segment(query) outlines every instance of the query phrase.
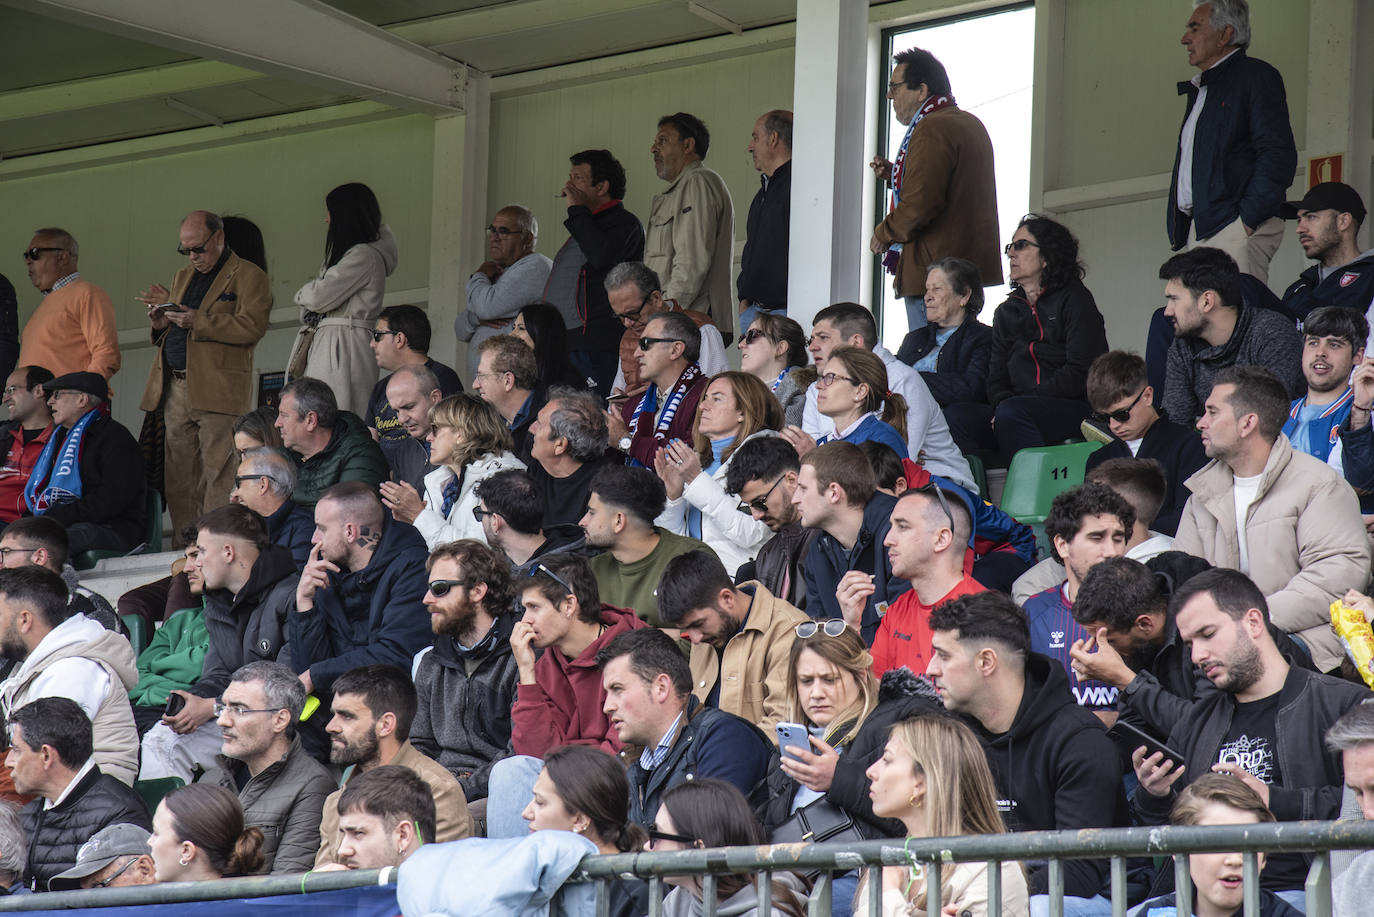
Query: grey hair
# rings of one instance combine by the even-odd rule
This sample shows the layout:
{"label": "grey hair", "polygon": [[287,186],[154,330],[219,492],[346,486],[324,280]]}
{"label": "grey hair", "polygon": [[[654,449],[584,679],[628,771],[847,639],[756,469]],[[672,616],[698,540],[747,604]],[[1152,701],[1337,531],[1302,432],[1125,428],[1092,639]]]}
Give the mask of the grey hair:
{"label": "grey hair", "polygon": [[1232,46],[1244,49],[1249,47],[1251,36],[1248,0],[1193,0],[1193,9],[1206,5],[1210,5],[1210,21],[1212,26],[1221,31],[1229,25],[1233,31]]}
{"label": "grey hair", "polygon": [[27,861],[28,841],[21,821],[19,808],[11,802],[0,800],[0,876],[8,876],[7,886],[24,873]]}
{"label": "grey hair", "polygon": [[267,478],[269,482],[270,493],[288,500],[294,492],[298,479],[294,464],[275,448],[265,446],[252,448],[244,451],[243,460],[247,467],[246,473]]}
{"label": "grey hair", "polygon": [[776,109],[765,113],[763,126],[765,133],[777,133],[781,142],[790,151],[792,147],[793,113],[788,110]]}
{"label": "grey hair", "polygon": [[315,412],[320,428],[332,429],[338,421],[338,409],[336,397],[331,387],[323,381],[312,377],[304,376],[291,381],[281,390],[280,397],[291,394],[295,400],[297,419],[302,421],[311,412]]}
{"label": "grey hair", "polygon": [[558,404],[551,414],[547,436],[551,439],[565,438],[568,443],[568,453],[574,460],[585,463],[598,459],[606,452],[608,440],[608,431],[605,413],[598,398],[586,390],[580,390],[565,386],[555,386],[549,390],[548,402]]}
{"label": "grey hair", "polygon": [[1340,752],[1358,747],[1368,743],[1374,743],[1374,702],[1366,701],[1351,709],[1336,722],[1326,733],[1326,743],[1331,751]]}
{"label": "grey hair", "polygon": [[73,235],[63,229],[55,227],[48,227],[37,230],[34,235],[48,236],[58,243],[58,246],[64,248],[75,258],[79,258],[79,246]]}
{"label": "grey hair", "polygon": [[652,293],[661,289],[661,282],[657,273],[638,260],[618,264],[609,271],[604,280],[604,287],[609,292],[619,289],[629,284],[634,284],[642,297],[647,297]]}
{"label": "grey hair", "polygon": [[502,208],[515,214],[517,225],[521,231],[531,233],[532,239],[537,240],[538,234],[538,221],[533,211],[525,206],[517,204],[512,204]]}
{"label": "grey hair", "polygon": [[402,379],[409,378],[416,384],[423,397],[427,396],[440,389],[440,384],[435,373],[422,363],[398,367],[387,380],[389,386],[391,379]]}
{"label": "grey hair", "polygon": [[262,683],[266,706],[272,709],[286,709],[290,715],[291,723],[287,730],[287,735],[292,736],[306,701],[306,692],[297,675],[287,666],[278,662],[261,660],[244,664],[233,673],[230,680],[235,683],[244,683],[258,681]]}

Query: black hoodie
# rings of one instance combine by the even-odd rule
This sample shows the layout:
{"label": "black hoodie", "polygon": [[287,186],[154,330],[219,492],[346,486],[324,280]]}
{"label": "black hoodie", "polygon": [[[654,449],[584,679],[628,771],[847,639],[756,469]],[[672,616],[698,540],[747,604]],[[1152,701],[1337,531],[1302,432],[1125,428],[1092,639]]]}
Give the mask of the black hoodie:
{"label": "black hoodie", "polygon": [[226,589],[206,589],[204,597],[204,618],[209,637],[209,644],[200,678],[190,689],[190,693],[203,697],[217,698],[228,684],[232,673],[244,664],[258,660],[277,661],[285,642],[286,617],[293,604],[300,575],[290,550],[282,545],[268,545],[255,561],[244,587],[235,594]]}
{"label": "black hoodie", "polygon": [[[990,734],[975,718],[964,716],[983,746],[997,786],[999,807],[1010,831],[1063,830],[1128,826],[1130,822],[1116,751],[1099,718],[1076,703],[1063,667],[1047,657],[1032,652],[1026,662],[1024,695],[1010,729],[1003,734]],[[1106,881],[1107,862],[1098,860],[1065,860],[1064,865],[1064,894],[1089,899],[1100,893]],[[1028,864],[1030,894],[1047,893],[1047,866]]]}
{"label": "black hoodie", "polygon": [[433,648],[420,651],[412,669],[419,703],[409,736],[412,745],[444,766],[459,780],[469,801],[486,797],[489,772],[494,761],[511,754],[511,709],[515,699],[518,671],[509,642],[517,616],[513,614],[498,615],[487,635],[473,647],[465,651],[451,635],[436,635]]}

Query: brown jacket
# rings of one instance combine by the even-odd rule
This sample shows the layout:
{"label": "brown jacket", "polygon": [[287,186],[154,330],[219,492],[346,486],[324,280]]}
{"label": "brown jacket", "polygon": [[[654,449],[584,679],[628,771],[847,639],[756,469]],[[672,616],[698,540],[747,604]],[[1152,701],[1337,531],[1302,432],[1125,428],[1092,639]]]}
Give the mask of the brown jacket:
{"label": "brown jacket", "polygon": [[927,266],[941,257],[956,256],[970,260],[979,270],[983,286],[1000,284],[1003,280],[992,144],[984,125],[977,117],[952,106],[925,115],[914,130],[906,152],[901,201],[873,231],[879,242],[903,245],[897,268],[895,290],[900,296],[924,296]]}
{"label": "brown jacket", "polygon": [[[1325,463],[1292,448],[1286,436],[1279,435],[1264,468],[1255,501],[1249,507],[1245,523],[1250,577],[1265,595],[1273,623],[1283,631],[1300,637],[1306,644],[1318,669],[1325,672],[1338,665],[1344,654],[1330,622],[1329,605],[1351,588],[1363,592],[1370,579],[1371,549],[1354,492],[1338,472]],[[1239,549],[1235,510],[1233,473],[1225,463],[1214,460],[1184,482],[1191,492],[1174,541],[1174,548],[1205,559],[1216,566],[1239,568]]]}
{"label": "brown jacket", "polygon": [[[422,843],[443,842],[472,837],[473,826],[462,787],[447,769],[417,750],[407,740],[401,746],[394,758],[386,764],[406,767],[415,772],[429,787],[434,798],[436,810],[436,838],[421,838]],[[348,768],[338,790],[329,795],[325,801],[320,826],[320,846],[315,859],[315,869],[335,863],[338,844],[339,816],[339,801],[348,780],[357,772],[356,768]]]}
{"label": "brown jacket", "polygon": [[784,718],[789,690],[787,682],[789,653],[796,638],[794,630],[797,624],[809,620],[806,614],[787,602],[775,597],[756,580],[740,584],[737,588],[754,593],[743,628],[727,644],[722,658],[710,645],[700,644],[691,646],[690,661],[695,696],[704,703],[720,675],[721,688],[717,707],[757,725],[776,744],[775,725]]}
{"label": "brown jacket", "polygon": [[[273,300],[268,277],[261,269],[231,252],[195,312],[187,341],[187,381],[192,406],[199,410],[236,416],[251,410],[254,404],[253,361],[255,346],[267,329]],[[162,351],[166,336],[165,330],[157,339],[158,349],[140,406],[143,411],[156,411],[162,400],[165,377]],[[177,272],[169,297],[172,302],[180,302],[195,270],[188,266]]]}

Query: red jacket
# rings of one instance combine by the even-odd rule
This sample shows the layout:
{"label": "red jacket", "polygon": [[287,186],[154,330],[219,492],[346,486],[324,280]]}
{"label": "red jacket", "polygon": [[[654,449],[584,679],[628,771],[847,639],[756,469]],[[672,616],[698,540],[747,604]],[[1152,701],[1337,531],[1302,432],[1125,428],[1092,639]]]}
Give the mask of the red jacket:
{"label": "red jacket", "polygon": [[600,617],[606,628],[576,659],[570,661],[554,646],[547,647],[535,663],[536,685],[519,684],[512,712],[512,745],[516,754],[542,757],[553,748],[566,744],[591,745],[615,754],[619,752],[621,744],[603,710],[605,695],[596,658],[598,651],[620,634],[646,625],[633,611],[602,603]]}
{"label": "red jacket", "polygon": [[13,422],[5,426],[7,452],[3,468],[0,472],[0,522],[7,524],[16,520],[27,511],[22,494],[42,450],[53,434],[54,425],[50,423],[37,437],[26,443],[20,426]]}
{"label": "red jacket", "polygon": [[[924,675],[932,651],[929,618],[932,608],[921,603],[914,588],[897,598],[890,606],[879,624],[871,650],[874,675],[880,677],[888,670],[905,666],[918,676]],[[958,597],[987,591],[985,587],[966,575],[953,589],[933,604],[938,605]]]}

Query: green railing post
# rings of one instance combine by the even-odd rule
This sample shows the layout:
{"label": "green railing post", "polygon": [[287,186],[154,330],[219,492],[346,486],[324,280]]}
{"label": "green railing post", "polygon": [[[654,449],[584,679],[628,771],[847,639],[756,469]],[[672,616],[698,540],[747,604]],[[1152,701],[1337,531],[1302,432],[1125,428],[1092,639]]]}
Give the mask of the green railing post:
{"label": "green railing post", "polygon": [[833,874],[829,871],[823,871],[818,878],[809,900],[808,911],[809,917],[830,917],[832,910]]}
{"label": "green railing post", "polygon": [[933,859],[924,865],[925,872],[927,907],[927,915],[940,914],[942,910],[941,894],[942,874],[942,865],[938,859]]}
{"label": "green railing post", "polygon": [[1192,894],[1193,890],[1189,865],[1189,856],[1186,854],[1174,855],[1175,885],[1176,904],[1178,913],[1187,914],[1192,914]]}
{"label": "green railing post", "polygon": [[1053,856],[1048,863],[1048,901],[1050,917],[1064,917],[1064,887],[1063,860]]}
{"label": "green railing post", "polygon": [[1330,853],[1318,852],[1314,858],[1305,883],[1305,894],[1306,914],[1310,917],[1332,917],[1331,868]]}
{"label": "green railing post", "polygon": [[1126,917],[1127,909],[1127,883],[1126,862],[1125,858],[1118,856],[1112,858],[1110,866],[1111,900],[1113,917]]}
{"label": "green railing post", "polygon": [[1260,899],[1258,855],[1254,850],[1243,852],[1243,911],[1244,917],[1260,917]]}
{"label": "green railing post", "polygon": [[993,860],[987,864],[988,876],[987,874],[988,891],[989,917],[1001,917],[1002,888],[1001,873],[1001,861]]}

